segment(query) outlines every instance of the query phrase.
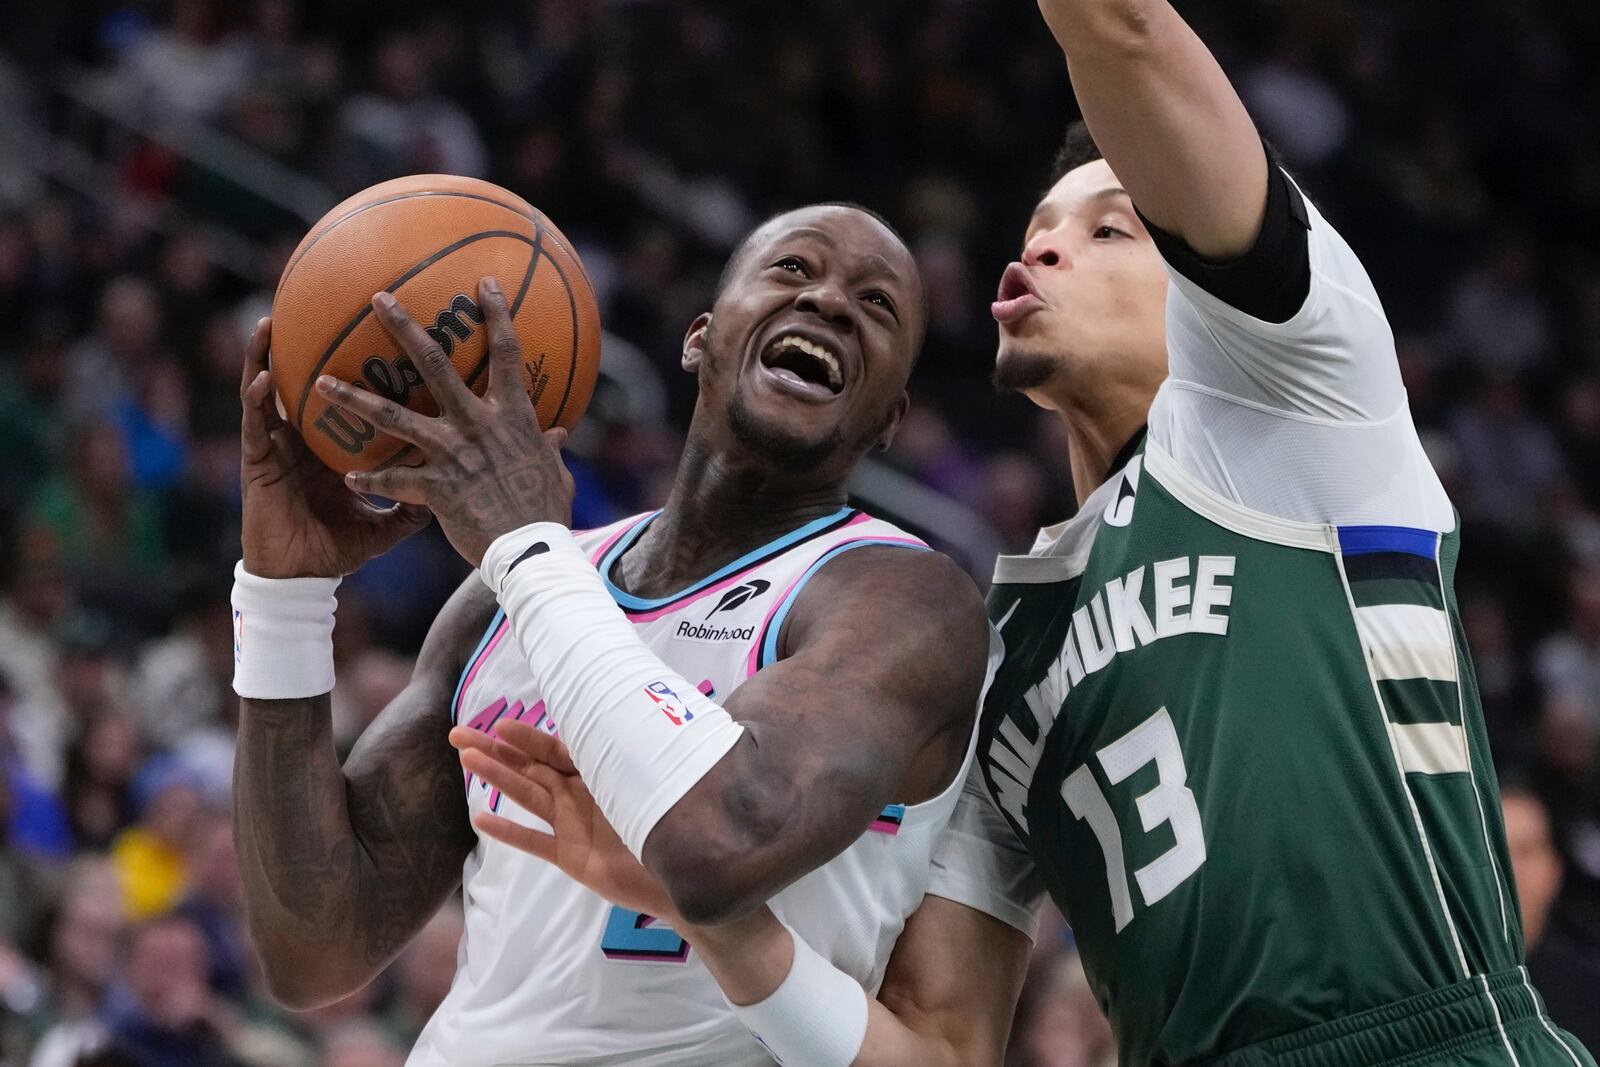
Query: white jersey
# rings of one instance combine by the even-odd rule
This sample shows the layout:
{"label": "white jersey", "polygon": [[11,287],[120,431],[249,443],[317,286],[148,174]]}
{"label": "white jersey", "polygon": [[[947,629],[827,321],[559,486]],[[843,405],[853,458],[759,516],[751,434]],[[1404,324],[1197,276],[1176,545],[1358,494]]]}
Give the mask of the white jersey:
{"label": "white jersey", "polygon": [[[641,1067],[772,1064],[772,1058],[732,1015],[713,979],[688,944],[666,925],[614,906],[537,858],[481,835],[464,868],[465,928],[452,989],[424,1030],[408,1062],[412,1067],[625,1064]],[[928,546],[887,523],[847,507],[783,536],[673,596],[644,600],[621,591],[611,580],[614,566],[654,517],[642,516],[577,536],[643,640],[670,667],[719,701],[778,656],[780,630],[800,590],[822,565],[842,553],[866,545]],[[931,851],[954,806],[972,759],[971,744],[961,771],[938,797],[916,805],[892,805],[843,853],[779,893],[770,904],[779,917],[833,964],[875,993],[906,918],[919,906],[929,880]],[[503,612],[499,612],[464,672],[452,708],[452,720],[486,731],[501,718],[517,719],[557,733],[557,724],[541,699]],[[486,809],[547,831],[549,826],[470,776],[465,783],[471,811]]]}

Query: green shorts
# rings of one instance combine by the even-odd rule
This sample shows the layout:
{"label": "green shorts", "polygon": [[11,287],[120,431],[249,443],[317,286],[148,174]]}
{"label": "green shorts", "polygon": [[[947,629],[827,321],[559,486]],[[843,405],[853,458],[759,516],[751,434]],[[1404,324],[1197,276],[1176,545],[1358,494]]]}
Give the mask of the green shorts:
{"label": "green shorts", "polygon": [[1551,1023],[1540,998],[1527,979],[1525,967],[1474,978],[1425,994],[1240,1049],[1208,1062],[1213,1067],[1450,1067],[1596,1067],[1595,1061],[1577,1040]]}

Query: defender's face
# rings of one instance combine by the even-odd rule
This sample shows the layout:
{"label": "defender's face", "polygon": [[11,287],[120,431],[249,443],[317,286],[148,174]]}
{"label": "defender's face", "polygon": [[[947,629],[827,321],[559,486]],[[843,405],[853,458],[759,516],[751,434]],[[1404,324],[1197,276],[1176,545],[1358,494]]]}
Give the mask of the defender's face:
{"label": "defender's face", "polygon": [[1137,361],[1151,367],[1123,368],[1165,374],[1165,303],[1168,281],[1162,260],[1126,193],[1105,161],[1094,161],[1067,173],[1037,205],[1026,230],[1022,258],[1006,268],[992,312],[1000,327],[996,377],[1002,387],[1031,392],[1077,369],[1110,370],[1117,361]]}
{"label": "defender's face", "polygon": [[905,387],[925,325],[917,267],[905,246],[875,218],[848,207],[819,206],[788,213],[769,222],[747,245],[698,342],[692,332],[685,350],[685,366],[700,373],[701,405],[727,419],[737,439],[748,447],[771,449],[791,466],[812,466],[843,457],[850,459],[892,431],[905,407]]}

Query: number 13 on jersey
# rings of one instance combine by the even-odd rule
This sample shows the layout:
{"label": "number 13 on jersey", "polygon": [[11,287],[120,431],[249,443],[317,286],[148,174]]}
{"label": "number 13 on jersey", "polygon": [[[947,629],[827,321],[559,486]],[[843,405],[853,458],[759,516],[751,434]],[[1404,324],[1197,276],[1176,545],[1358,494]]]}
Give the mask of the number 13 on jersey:
{"label": "number 13 on jersey", "polygon": [[[1111,786],[1118,785],[1153,761],[1159,774],[1156,786],[1135,798],[1143,833],[1149,833],[1162,824],[1170,824],[1176,843],[1161,855],[1133,872],[1146,906],[1154,905],[1192,875],[1207,859],[1201,819],[1193,792],[1187,786],[1187,772],[1176,731],[1167,709],[1163,707],[1134,729],[1094,754]],[[1120,932],[1133,918],[1133,905],[1121,831],[1110,804],[1092,772],[1092,763],[1082,764],[1067,777],[1061,788],[1062,798],[1075,818],[1087,822],[1103,852],[1116,932]]]}

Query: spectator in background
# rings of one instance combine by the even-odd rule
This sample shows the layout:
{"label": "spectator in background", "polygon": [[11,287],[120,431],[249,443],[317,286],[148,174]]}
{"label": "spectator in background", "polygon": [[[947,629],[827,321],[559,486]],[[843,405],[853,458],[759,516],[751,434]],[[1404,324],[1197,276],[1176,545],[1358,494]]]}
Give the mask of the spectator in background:
{"label": "spectator in background", "polygon": [[133,787],[140,820],[115,838],[109,851],[122,885],[127,913],[135,922],[170,912],[188,890],[189,876],[187,848],[204,812],[200,781],[173,756],[157,756],[140,773]]}
{"label": "spectator in background", "polygon": [[369,1023],[356,1022],[341,1026],[330,1033],[325,1043],[325,1050],[320,1062],[320,1067],[403,1067],[406,1056],[406,1049],[381,1028]]}
{"label": "spectator in background", "polygon": [[1502,784],[1501,797],[1508,847],[1521,908],[1525,942],[1529,956],[1533,955],[1543,936],[1552,907],[1560,890],[1564,869],[1555,846],[1549,814],[1542,800],[1530,789],[1512,782]]}
{"label": "spectator in background", "polygon": [[414,1045],[424,1026],[448,993],[456,972],[459,945],[464,929],[464,920],[460,907],[452,899],[423,928],[401,954],[394,967],[394,994],[385,1021],[408,1049]]}
{"label": "spectator in background", "polygon": [[116,873],[107,862],[97,858],[77,861],[64,877],[58,906],[44,929],[47,988],[42,1000],[31,1013],[30,1020],[39,1035],[32,1067],[73,1067],[78,1051],[103,1041],[104,1033],[100,1020],[116,978],[127,921]]}
{"label": "spectator in background", "polygon": [[192,834],[187,857],[189,888],[174,912],[192,922],[202,935],[207,946],[209,988],[236,1004],[244,1004],[250,998],[255,961],[247,942],[243,906],[243,883],[233,845],[231,820],[225,811],[209,810],[199,818],[199,828]]}
{"label": "spectator in background", "polygon": [[[1600,506],[1600,378],[1586,377],[1573,383],[1565,390],[1562,402],[1560,429],[1562,447],[1569,457],[1572,471],[1585,500],[1593,507]],[[1596,281],[1596,305],[1600,309],[1600,281]],[[1595,318],[1600,326],[1600,310]]]}
{"label": "spectator in background", "polygon": [[217,116],[241,87],[247,71],[247,55],[240,43],[229,34],[219,0],[173,0],[167,25],[136,37],[124,53],[119,72],[123,97],[138,105],[146,115],[162,120],[199,121]]}
{"label": "spectator in background", "polygon": [[1581,782],[1594,764],[1596,745],[1600,738],[1600,569],[1590,568],[1574,572],[1570,593],[1569,629],[1545,639],[1536,652],[1535,669],[1544,697],[1541,719],[1545,758],[1569,781]]}
{"label": "spectator in background", "polygon": [[231,629],[216,624],[230,616],[229,586],[210,577],[196,577],[179,596],[179,614],[170,634],[146,645],[140,654],[132,678],[132,700],[143,734],[157,745],[171,749],[192,738],[197,731],[225,726],[231,739],[231,723],[238,702],[232,691],[233,654]]}
{"label": "spectator in background", "polygon": [[986,463],[981,477],[982,495],[980,499],[981,511],[987,516],[999,535],[1005,551],[1014,554],[1025,554],[1032,545],[1040,528],[1044,525],[1045,479],[1036,462],[1025,454],[1009,453],[994,457]]}
{"label": "spectator in background", "polygon": [[112,1047],[140,1067],[237,1067],[238,1062],[228,1050],[227,1037],[238,1023],[234,1013],[212,992],[207,983],[209,965],[204,937],[195,923],[174,914],[149,920],[133,933],[127,967],[127,1000],[114,1012],[111,1027]]}
{"label": "spectator in background", "polygon": [[476,177],[485,176],[488,155],[471,119],[455,105],[433,93],[429,56],[416,32],[405,30],[391,32],[380,41],[374,63],[374,90],[353,97],[340,111],[343,187],[351,192],[385,178],[412,173],[445,173]]}
{"label": "spectator in background", "polygon": [[0,562],[5,587],[0,599],[0,668],[14,688],[17,699],[10,716],[10,738],[21,761],[46,785],[60,785],[63,771],[62,758],[69,734],[69,719],[56,683],[60,652],[55,640],[55,628],[71,607],[73,596],[57,541],[49,531],[37,528],[20,530]]}
{"label": "spectator in background", "polygon": [[111,711],[96,716],[86,725],[68,752],[65,788],[70,824],[79,848],[104,851],[134,819],[133,782],[143,758],[143,740],[132,720],[121,712]]}
{"label": "spectator in background", "polygon": [[60,444],[61,429],[56,411],[65,376],[65,348],[59,336],[47,334],[30,338],[14,367],[0,363],[0,456],[6,457],[6,469],[0,471],[0,507],[13,512],[28,501],[50,468]]}
{"label": "spectator in background", "polygon": [[1503,373],[1488,380],[1473,403],[1459,410],[1452,422],[1452,435],[1469,495],[1455,503],[1467,517],[1488,525],[1487,533],[1517,542],[1525,542],[1537,526],[1544,497],[1563,475],[1562,457],[1549,426],[1528,409],[1525,382]]}
{"label": "spectator in background", "polygon": [[30,931],[37,900],[32,890],[31,865],[70,858],[74,842],[66,813],[53,789],[39,781],[16,752],[9,727],[16,702],[16,694],[5,675],[0,672],[0,940],[11,939],[14,943],[23,932]]}
{"label": "spectator in background", "polygon": [[74,425],[86,419],[110,418],[133,395],[133,385],[156,358],[162,346],[163,322],[155,289],[145,278],[135,275],[122,275],[106,285],[100,297],[95,330],[70,348],[66,358],[66,382],[61,417]]}
{"label": "spectator in background", "polygon": [[1554,335],[1553,316],[1535,275],[1537,258],[1524,234],[1506,233],[1484,267],[1462,279],[1451,299],[1449,325],[1454,341],[1480,369],[1495,377],[1526,375],[1548,359]]}
{"label": "spectator in background", "polygon": [[211,312],[216,305],[221,287],[215,249],[207,232],[197,227],[188,227],[172,235],[162,245],[157,272],[164,345],[176,354],[192,353],[198,349]]}
{"label": "spectator in background", "polygon": [[80,577],[94,584],[118,586],[129,576],[149,576],[164,559],[163,518],[156,498],[132,484],[128,457],[122,436],[107,422],[91,422],[80,427],[71,440],[66,471],[45,483],[34,500],[29,512],[29,524],[48,533],[62,548],[64,560]]}

